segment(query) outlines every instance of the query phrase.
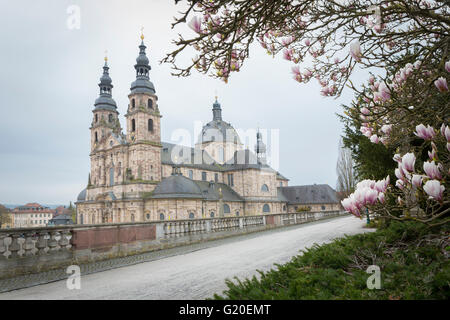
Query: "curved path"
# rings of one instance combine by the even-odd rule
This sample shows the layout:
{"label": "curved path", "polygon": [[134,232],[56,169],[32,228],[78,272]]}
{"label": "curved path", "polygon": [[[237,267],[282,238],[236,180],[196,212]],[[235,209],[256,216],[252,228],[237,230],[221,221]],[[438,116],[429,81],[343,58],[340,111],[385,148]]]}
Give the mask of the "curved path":
{"label": "curved path", "polygon": [[68,290],[65,280],[0,294],[0,299],[202,299],[211,297],[215,293],[220,293],[226,289],[225,279],[250,277],[257,274],[256,270],[270,270],[274,264],[286,263],[301,250],[316,243],[323,243],[339,237],[369,231],[362,228],[365,222],[350,216],[346,216],[322,221],[231,238],[206,248],[157,260],[83,276],[81,276],[81,290]]}

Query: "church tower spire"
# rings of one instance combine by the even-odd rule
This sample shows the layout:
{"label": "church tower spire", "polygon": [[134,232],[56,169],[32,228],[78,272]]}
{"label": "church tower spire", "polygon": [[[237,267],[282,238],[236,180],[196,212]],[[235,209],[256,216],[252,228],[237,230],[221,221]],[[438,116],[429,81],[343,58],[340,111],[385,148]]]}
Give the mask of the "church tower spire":
{"label": "church tower spire", "polygon": [[[130,150],[135,150],[139,152],[134,152],[128,161],[136,163],[136,168],[130,168],[134,177],[144,180],[153,181],[160,181],[161,177],[160,163],[161,141],[160,114],[158,104],[158,98],[153,84],[150,80],[149,73],[151,69],[146,52],[146,46],[144,43],[144,36],[142,33],[141,38],[141,43],[139,46],[139,53],[134,67],[136,71],[136,80],[131,84],[128,109],[126,114],[127,132],[126,140],[130,145]],[[146,154],[145,158],[136,158],[141,151]]]}
{"label": "church tower spire", "polygon": [[221,106],[217,99],[217,95],[215,98],[215,103],[214,101],[212,112],[213,110],[213,121],[222,121],[222,111]]}
{"label": "church tower spire", "polygon": [[257,136],[257,142],[255,148],[255,152],[257,156],[258,165],[259,164],[266,164],[267,160],[266,159],[266,146],[263,141],[262,139],[262,135],[259,130],[259,128],[258,127]]}
{"label": "church tower spire", "polygon": [[117,134],[121,132],[120,124],[118,117],[117,105],[115,101],[112,97],[112,91],[113,87],[112,80],[109,74],[108,58],[106,56],[103,68],[103,73],[98,84],[99,88],[99,95],[94,104],[93,115],[93,119],[90,130],[91,130],[91,151],[94,151],[101,140],[106,137],[112,132]]}

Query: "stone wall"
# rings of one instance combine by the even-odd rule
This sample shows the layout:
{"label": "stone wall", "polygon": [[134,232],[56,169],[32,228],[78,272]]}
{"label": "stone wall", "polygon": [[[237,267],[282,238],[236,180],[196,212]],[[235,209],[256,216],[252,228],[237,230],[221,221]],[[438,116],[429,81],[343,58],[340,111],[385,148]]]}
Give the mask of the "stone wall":
{"label": "stone wall", "polygon": [[338,216],[346,213],[338,212],[323,212],[315,213],[306,213],[261,215],[257,216],[218,218],[196,219],[172,221],[149,222],[72,226],[14,229],[0,230],[0,279],[6,279],[64,268],[70,265],[78,265],[133,255],[185,245],[280,227],[287,225],[299,224]]}

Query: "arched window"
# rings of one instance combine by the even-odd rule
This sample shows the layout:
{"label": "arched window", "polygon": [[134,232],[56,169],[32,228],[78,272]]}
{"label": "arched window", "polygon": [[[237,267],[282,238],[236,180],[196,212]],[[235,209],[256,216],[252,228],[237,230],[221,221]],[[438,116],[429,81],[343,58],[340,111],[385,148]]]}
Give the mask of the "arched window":
{"label": "arched window", "polygon": [[152,99],[148,99],[148,108],[152,109],[153,107],[153,100]]}
{"label": "arched window", "polygon": [[146,214],[147,221],[148,220],[150,219],[150,214]]}
{"label": "arched window", "polygon": [[153,121],[152,119],[148,119],[148,130],[149,132],[153,132]]}
{"label": "arched window", "polygon": [[211,218],[214,218],[215,215],[214,212],[211,212],[210,215]]}
{"label": "arched window", "polygon": [[262,191],[265,192],[269,192],[269,189],[267,185],[265,184],[263,184],[261,188]]}
{"label": "arched window", "polygon": [[188,172],[189,176],[190,177],[188,178],[193,179],[193,170],[189,170],[189,174]]}
{"label": "arched window", "polygon": [[228,204],[224,204],[223,207],[224,213],[230,213],[230,208]]}
{"label": "arched window", "polygon": [[98,134],[99,133],[95,132],[95,142],[98,142]]}
{"label": "arched window", "polygon": [[80,216],[80,224],[84,224],[84,218],[82,213]]}
{"label": "arched window", "polygon": [[223,162],[224,160],[224,151],[223,147],[219,147],[218,152],[218,157],[220,162]]}
{"label": "arched window", "polygon": [[194,219],[195,217],[194,213],[190,212],[192,213],[189,213],[189,219]]}
{"label": "arched window", "polygon": [[326,208],[323,204],[321,207],[322,210],[325,210]]}
{"label": "arched window", "polygon": [[239,211],[236,211],[236,216],[239,217],[240,213]]}
{"label": "arched window", "polygon": [[283,205],[283,211],[286,211],[286,205]]}
{"label": "arched window", "polygon": [[132,104],[132,108],[135,108],[135,99],[132,99],[131,104]]}
{"label": "arched window", "polygon": [[95,123],[99,122],[98,121],[98,114],[95,114]]}
{"label": "arched window", "polygon": [[160,213],[160,220],[165,220],[165,217],[163,213]]}
{"label": "arched window", "polygon": [[110,114],[109,113],[108,118],[109,123],[112,123],[113,121],[113,116],[114,115]]}
{"label": "arched window", "polygon": [[114,184],[114,167],[111,167],[110,170],[110,186],[113,186]]}
{"label": "arched window", "polygon": [[135,217],[134,214],[131,214],[131,222],[134,222],[135,221]]}
{"label": "arched window", "polygon": [[264,204],[263,208],[263,212],[266,213],[270,213],[270,206],[268,204]]}
{"label": "arched window", "polygon": [[135,119],[132,119],[131,124],[131,128],[132,126],[131,131],[134,132],[135,130]]}

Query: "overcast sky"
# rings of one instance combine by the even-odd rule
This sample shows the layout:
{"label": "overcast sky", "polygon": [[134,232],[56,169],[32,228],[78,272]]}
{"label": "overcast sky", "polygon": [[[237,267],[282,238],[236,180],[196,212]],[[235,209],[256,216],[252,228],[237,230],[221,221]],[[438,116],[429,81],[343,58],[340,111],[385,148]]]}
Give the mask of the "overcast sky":
{"label": "overcast sky", "polygon": [[[228,84],[196,72],[188,78],[176,78],[170,75],[170,66],[158,63],[173,46],[171,42],[178,32],[192,34],[186,25],[171,30],[172,19],[183,6],[175,6],[173,0],[70,0],[0,0],[0,102],[0,203],[25,203],[34,201],[47,204],[67,203],[76,200],[77,195],[87,184],[89,169],[90,132],[93,104],[98,95],[98,84],[102,69],[104,53],[108,49],[110,72],[114,85],[113,96],[117,103],[123,129],[130,85],[135,78],[134,66],[138,51],[140,28],[144,26],[145,40],[152,68],[150,76],[155,86],[160,109],[163,141],[170,142],[173,131],[180,128],[189,130],[193,133],[195,121],[207,122],[212,119],[212,105],[216,91],[222,106],[224,120],[231,123],[235,128],[245,130],[260,127],[268,130],[279,129],[279,171],[290,179],[290,185],[325,183],[335,187],[336,179],[335,169],[342,126],[334,113],[341,111],[340,104],[350,101],[351,93],[347,90],[339,100],[321,97],[319,84],[314,81],[307,85],[300,85],[293,80],[290,72],[291,64],[279,57],[272,58],[259,46],[255,46],[250,58],[239,73],[233,74]],[[81,29],[67,28],[67,8],[77,4],[81,10]]]}

